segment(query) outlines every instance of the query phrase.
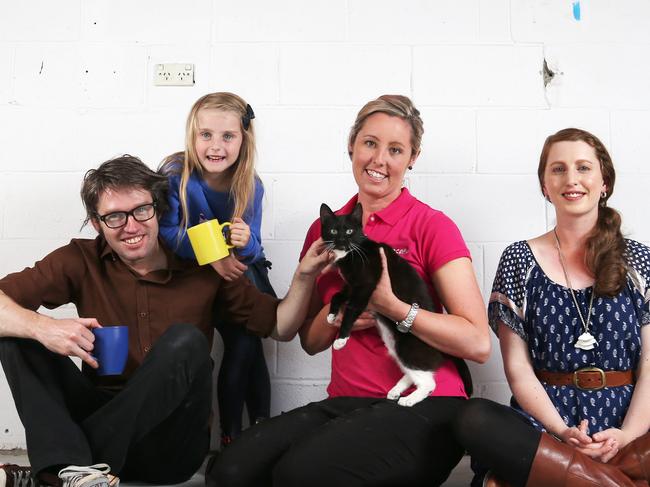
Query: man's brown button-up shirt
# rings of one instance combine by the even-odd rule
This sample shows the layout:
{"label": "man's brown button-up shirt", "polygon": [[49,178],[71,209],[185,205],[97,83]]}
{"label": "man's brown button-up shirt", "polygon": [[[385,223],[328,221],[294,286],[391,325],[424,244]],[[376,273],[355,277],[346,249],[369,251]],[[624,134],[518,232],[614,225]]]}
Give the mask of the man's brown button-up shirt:
{"label": "man's brown button-up shirt", "polygon": [[96,382],[108,385],[121,383],[131,375],[160,336],[170,326],[177,323],[187,323],[199,327],[211,345],[214,330],[212,321],[213,306],[232,323],[244,326],[251,332],[261,336],[268,336],[275,326],[278,300],[259,291],[244,277],[230,282],[224,280],[209,266],[200,267],[193,261],[179,259],[159,241],[165,250],[169,267],[141,276],[131,270],[112,250],[100,235],[95,239],[73,239],[69,244],[54,251],[30,268],[8,275],[0,280],[0,289],[20,305],[33,311],[42,306],[52,309],[68,303],[75,303],[79,317],[96,318],[102,326],[125,325],[129,327],[129,357],[125,373],[118,380],[102,379],[94,376],[91,370],[85,370]]}

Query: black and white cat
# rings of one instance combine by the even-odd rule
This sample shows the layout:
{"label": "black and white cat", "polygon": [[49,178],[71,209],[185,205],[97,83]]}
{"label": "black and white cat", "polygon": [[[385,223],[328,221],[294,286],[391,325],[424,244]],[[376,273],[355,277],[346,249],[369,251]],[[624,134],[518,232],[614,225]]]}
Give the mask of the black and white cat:
{"label": "black and white cat", "polygon": [[[382,274],[382,265],[379,249],[384,248],[393,293],[402,301],[410,304],[417,303],[421,309],[433,311],[435,306],[425,283],[410,264],[402,258],[388,245],[368,239],[362,232],[362,208],[359,203],[350,215],[336,215],[324,202],[320,209],[321,232],[322,238],[336,257],[335,263],[345,281],[345,287],[331,299],[328,322],[333,323],[342,304],[346,304],[339,335],[332,346],[338,350],[345,346],[354,322],[367,307],[370,298]],[[411,333],[403,333],[397,330],[395,322],[376,312],[376,317],[380,334],[390,354],[405,374],[388,393],[388,399],[397,400],[401,406],[412,406],[430,395],[436,386],[433,372],[439,367],[445,358],[452,358],[464,383],[467,394],[472,395],[472,382],[470,372],[464,360],[440,352]],[[416,389],[408,396],[400,397],[402,393],[414,384]]]}

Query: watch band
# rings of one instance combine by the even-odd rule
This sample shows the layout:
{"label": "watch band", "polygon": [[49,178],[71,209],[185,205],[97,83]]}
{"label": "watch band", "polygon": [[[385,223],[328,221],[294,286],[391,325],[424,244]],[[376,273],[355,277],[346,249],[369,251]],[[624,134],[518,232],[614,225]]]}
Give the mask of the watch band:
{"label": "watch band", "polygon": [[404,320],[397,322],[396,323],[397,330],[403,333],[409,333],[419,309],[419,305],[417,303],[413,303],[407,315]]}

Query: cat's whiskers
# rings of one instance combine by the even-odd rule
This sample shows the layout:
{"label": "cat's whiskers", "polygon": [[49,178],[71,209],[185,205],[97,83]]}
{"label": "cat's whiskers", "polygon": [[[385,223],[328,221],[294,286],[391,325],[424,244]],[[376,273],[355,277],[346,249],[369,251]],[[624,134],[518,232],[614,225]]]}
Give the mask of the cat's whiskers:
{"label": "cat's whiskers", "polygon": [[334,241],[330,240],[332,241],[324,241],[325,246],[325,250],[329,252],[333,251],[335,248],[335,246]]}
{"label": "cat's whiskers", "polygon": [[367,255],[366,255],[364,250],[358,245],[352,242],[350,242],[350,246],[352,254],[358,254],[361,259],[364,265],[368,262]]}

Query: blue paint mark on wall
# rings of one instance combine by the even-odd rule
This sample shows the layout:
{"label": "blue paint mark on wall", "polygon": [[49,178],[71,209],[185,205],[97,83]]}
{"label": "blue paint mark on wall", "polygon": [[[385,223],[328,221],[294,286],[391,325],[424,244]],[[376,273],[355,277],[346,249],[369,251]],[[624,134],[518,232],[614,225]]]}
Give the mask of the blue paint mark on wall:
{"label": "blue paint mark on wall", "polygon": [[573,11],[573,15],[575,20],[579,21],[581,20],[581,16],[580,1],[573,1],[572,5]]}

